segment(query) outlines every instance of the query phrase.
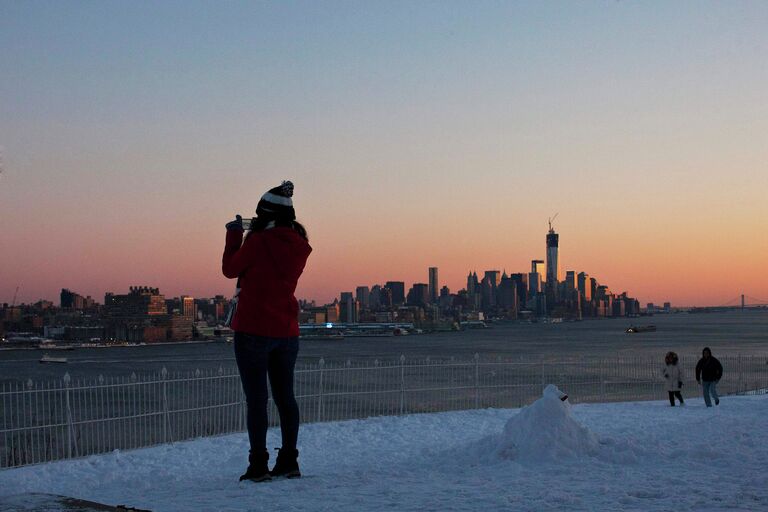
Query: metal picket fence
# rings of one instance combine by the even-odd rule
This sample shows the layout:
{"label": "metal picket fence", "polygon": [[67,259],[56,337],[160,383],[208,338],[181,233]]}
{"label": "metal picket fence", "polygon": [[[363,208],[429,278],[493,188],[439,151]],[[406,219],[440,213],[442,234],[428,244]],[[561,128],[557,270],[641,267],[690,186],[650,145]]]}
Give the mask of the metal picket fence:
{"label": "metal picket fence", "polygon": [[[137,375],[128,378],[103,376],[93,379],[71,379],[67,373],[60,381],[3,384],[0,390],[0,469],[150,446],[201,437],[244,431],[246,407],[236,366],[215,370]],[[532,361],[475,357],[469,360],[446,358],[408,360],[403,356],[393,361],[320,361],[296,366],[295,389],[303,423],[333,421],[388,415],[398,415],[484,408],[516,408],[530,403],[539,397],[543,386],[552,382],[568,392],[573,403],[665,399],[659,359],[643,357],[622,357],[558,361],[548,360]],[[720,394],[763,393],[768,387],[768,366],[765,356],[728,356],[720,358],[726,372],[719,386]],[[681,357],[680,365],[684,372],[684,396],[700,395],[693,376],[695,358]],[[278,415],[270,400],[270,425],[278,425]]]}

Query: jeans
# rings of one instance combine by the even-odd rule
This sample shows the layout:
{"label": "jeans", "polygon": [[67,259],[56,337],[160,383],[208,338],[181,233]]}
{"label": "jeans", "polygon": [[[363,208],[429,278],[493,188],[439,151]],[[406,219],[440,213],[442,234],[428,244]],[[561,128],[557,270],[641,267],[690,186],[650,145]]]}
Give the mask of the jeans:
{"label": "jeans", "polygon": [[710,398],[710,393],[715,402],[716,405],[719,404],[719,397],[717,393],[716,387],[717,381],[703,381],[702,379],[702,384],[704,400],[707,407],[711,407],[712,406]]}
{"label": "jeans", "polygon": [[296,448],[299,426],[299,411],[294,392],[294,371],[299,345],[298,337],[284,338],[271,338],[236,332],[234,339],[235,355],[247,404],[247,426],[251,451],[252,455],[262,454],[266,452],[266,438],[268,426],[268,415],[267,411],[268,397],[267,377],[269,379],[273,399],[279,414],[282,439],[282,448],[291,450]]}

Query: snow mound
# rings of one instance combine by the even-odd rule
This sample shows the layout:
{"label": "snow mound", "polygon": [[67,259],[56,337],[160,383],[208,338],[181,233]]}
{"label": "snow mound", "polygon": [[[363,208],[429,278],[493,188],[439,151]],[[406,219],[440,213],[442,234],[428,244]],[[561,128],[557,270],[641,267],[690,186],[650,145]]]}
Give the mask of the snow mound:
{"label": "snow mound", "polygon": [[550,462],[566,458],[574,458],[597,455],[601,445],[597,436],[575,419],[571,411],[570,404],[561,398],[567,396],[554,385],[550,384],[544,389],[543,396],[532,404],[523,408],[507,422],[493,453],[496,458],[535,462]]}

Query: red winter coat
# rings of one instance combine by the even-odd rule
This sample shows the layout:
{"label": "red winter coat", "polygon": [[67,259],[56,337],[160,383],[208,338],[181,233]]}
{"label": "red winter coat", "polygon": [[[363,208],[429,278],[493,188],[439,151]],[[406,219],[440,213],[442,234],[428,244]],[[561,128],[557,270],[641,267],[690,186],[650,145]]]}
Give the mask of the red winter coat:
{"label": "red winter coat", "polygon": [[294,294],[299,277],[302,273],[307,259],[312,249],[306,240],[290,227],[276,227],[262,231],[252,233],[243,244],[242,230],[232,229],[227,231],[225,248],[222,261],[222,272],[228,278],[240,278],[240,290],[237,309],[230,327],[235,331],[261,336],[281,338],[299,336],[298,304]]}

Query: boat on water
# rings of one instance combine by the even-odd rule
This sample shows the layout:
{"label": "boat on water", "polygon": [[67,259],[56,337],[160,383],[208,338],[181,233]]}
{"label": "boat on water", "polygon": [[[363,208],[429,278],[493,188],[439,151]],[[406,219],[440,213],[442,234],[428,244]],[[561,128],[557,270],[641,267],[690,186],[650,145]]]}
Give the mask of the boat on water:
{"label": "boat on water", "polygon": [[39,362],[42,363],[67,363],[68,361],[66,357],[57,357],[51,356],[47,354],[45,354],[40,358]]}
{"label": "boat on water", "polygon": [[40,349],[58,351],[74,351],[76,347],[69,345],[51,345],[41,344],[37,347]]}
{"label": "boat on water", "polygon": [[624,332],[629,333],[637,333],[650,332],[654,332],[657,330],[655,325],[648,325],[646,326],[631,326]]}

